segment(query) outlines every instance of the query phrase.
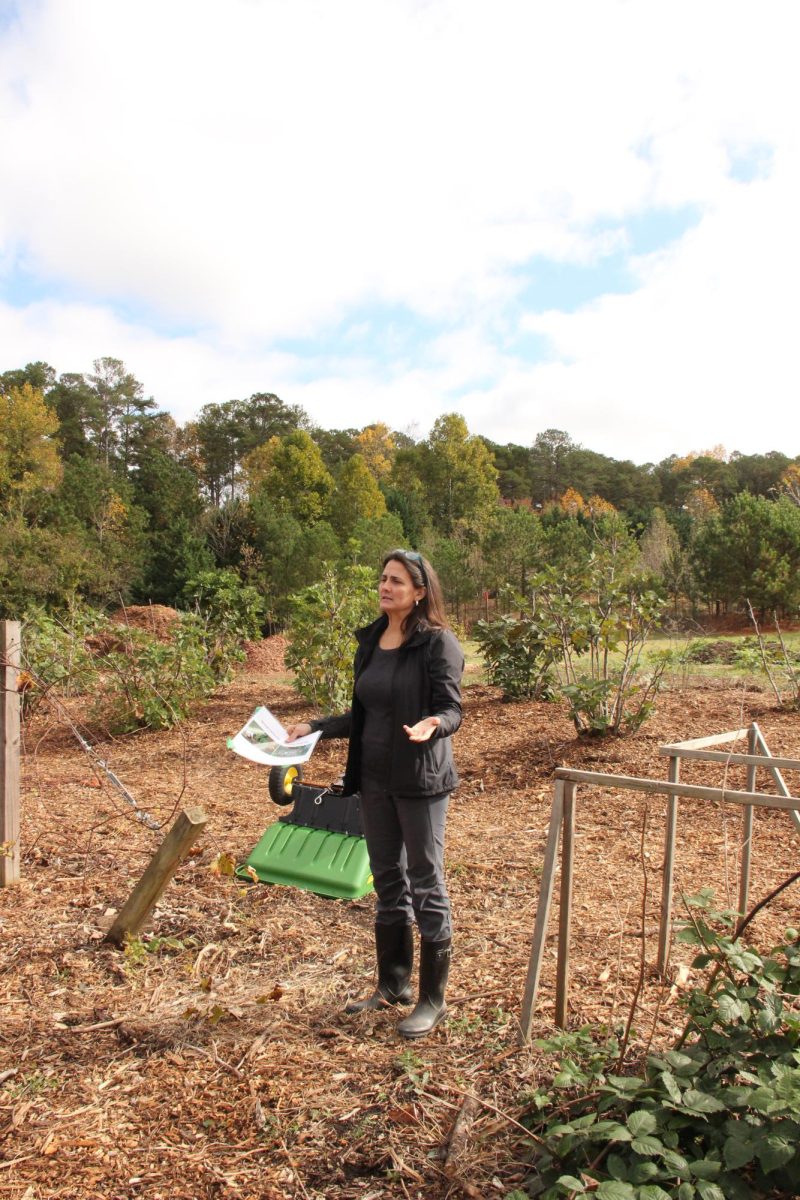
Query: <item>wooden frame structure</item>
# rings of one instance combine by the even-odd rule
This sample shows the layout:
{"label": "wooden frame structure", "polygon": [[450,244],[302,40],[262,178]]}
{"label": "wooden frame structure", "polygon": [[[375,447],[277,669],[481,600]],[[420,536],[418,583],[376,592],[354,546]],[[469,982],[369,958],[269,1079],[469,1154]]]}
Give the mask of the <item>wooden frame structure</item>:
{"label": "wooden frame structure", "polygon": [[[668,796],[659,931],[658,970],[666,973],[670,942],[674,863],[679,797],[688,797],[743,806],[738,911],[745,913],[749,897],[754,807],[788,810],[796,827],[800,829],[800,799],[790,794],[780,770],[800,770],[800,760],[772,756],[756,723],[748,728],[660,747],[659,753],[669,758],[667,781],[563,768],[555,769],[553,800],[520,1023],[522,1041],[529,1039],[539,984],[553,893],[559,839],[561,844],[560,892],[556,981],[556,1025],[566,1027],[568,1010],[571,910],[577,786],[581,783]],[[681,758],[747,766],[746,791],[681,783],[680,778]],[[770,771],[780,795],[756,791],[756,774],[759,767]],[[721,751],[714,748],[747,738],[747,752]]]}

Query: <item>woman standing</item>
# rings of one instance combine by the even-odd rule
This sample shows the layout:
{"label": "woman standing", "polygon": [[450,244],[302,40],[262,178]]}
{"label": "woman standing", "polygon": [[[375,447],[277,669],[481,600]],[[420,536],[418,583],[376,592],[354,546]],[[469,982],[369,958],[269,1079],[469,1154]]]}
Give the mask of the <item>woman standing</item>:
{"label": "woman standing", "polygon": [[430,563],[417,552],[397,549],[385,556],[379,587],[380,618],[358,632],[352,707],[346,714],[290,727],[290,739],[318,729],[325,738],[349,737],[344,794],[361,793],[361,813],[377,898],[375,936],[378,976],[375,992],[367,998],[347,1005],[348,1013],[411,1002],[413,955],[412,923],[415,919],[420,933],[419,997],[413,1012],[399,1023],[399,1032],[408,1039],[423,1036],[435,1028],[446,1015],[445,993],[451,953],[451,913],[444,875],[444,834],[449,795],[458,782],[451,749],[451,736],[461,724],[461,678],[465,661],[458,642],[447,626],[440,583]]}

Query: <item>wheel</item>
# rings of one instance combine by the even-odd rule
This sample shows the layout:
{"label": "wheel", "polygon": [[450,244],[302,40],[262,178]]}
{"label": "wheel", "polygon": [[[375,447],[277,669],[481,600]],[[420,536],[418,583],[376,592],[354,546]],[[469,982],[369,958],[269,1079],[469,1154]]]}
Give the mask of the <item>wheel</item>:
{"label": "wheel", "polygon": [[297,765],[282,766],[276,765],[270,769],[268,784],[269,795],[273,802],[281,806],[287,806],[293,802],[292,790],[294,783],[302,779],[302,767]]}

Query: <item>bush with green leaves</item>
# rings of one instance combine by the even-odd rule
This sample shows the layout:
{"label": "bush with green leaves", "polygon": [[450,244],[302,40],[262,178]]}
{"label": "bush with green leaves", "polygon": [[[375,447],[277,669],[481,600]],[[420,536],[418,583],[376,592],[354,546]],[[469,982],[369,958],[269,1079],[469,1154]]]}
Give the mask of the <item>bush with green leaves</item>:
{"label": "bush with green leaves", "polygon": [[257,589],[243,582],[235,571],[227,568],[201,571],[187,583],[184,593],[185,598],[194,608],[197,619],[205,630],[206,656],[207,663],[217,681],[221,682],[229,678],[232,663],[244,660],[243,640],[260,638],[262,624],[265,614],[265,603]]}
{"label": "bush with green leaves", "polygon": [[22,665],[31,678],[23,693],[23,713],[27,717],[50,691],[62,696],[91,695],[90,717],[117,734],[143,728],[160,729],[171,727],[188,714],[196,702],[212,693],[230,674],[234,662],[241,657],[240,642],[231,629],[211,625],[198,614],[182,613],[172,626],[168,641],[159,641],[150,632],[112,622],[100,612],[75,601],[63,615],[50,614],[41,608],[31,609],[22,624]]}
{"label": "bush with green leaves", "polygon": [[41,606],[32,606],[26,612],[21,623],[22,667],[31,677],[33,686],[24,692],[24,711],[29,710],[50,688],[66,696],[85,693],[95,688],[97,676],[97,662],[91,651],[91,641],[107,623],[102,613],[75,599],[60,613],[51,612]]}
{"label": "bush with green leaves", "polygon": [[265,609],[264,600],[256,588],[243,582],[237,572],[229,568],[201,571],[188,581],[184,590],[184,598],[204,619],[212,627],[225,629],[241,639],[251,639],[260,636]]}
{"label": "bush with green leaves", "polygon": [[572,581],[555,568],[546,568],[533,579],[533,599],[526,605],[517,600],[517,612],[477,622],[472,630],[487,667],[488,678],[509,698],[551,698],[557,693],[568,701],[570,715],[578,732],[599,735],[637,730],[652,713],[654,700],[671,659],[663,655],[652,658],[646,671],[641,660],[644,648],[664,609],[664,600],[635,580],[602,588],[588,575]]}
{"label": "bush with green leaves", "polygon": [[800,1017],[796,1006],[800,988],[800,936],[795,928],[786,931],[785,940],[765,955],[745,944],[733,926],[733,914],[714,912],[712,894],[705,890],[690,901],[697,913],[677,937],[699,949],[692,966],[711,970],[706,987],[693,989],[686,998],[687,1024],[674,1047],[649,1056],[638,1074],[626,1074],[615,1039],[595,1040],[587,1028],[536,1044],[558,1058],[551,1084],[529,1096],[526,1122],[536,1136],[539,1150],[535,1173],[523,1195],[549,1200],[587,1195],[602,1200],[762,1200],[800,1196]]}
{"label": "bush with green leaves", "polygon": [[217,655],[218,647],[209,637],[202,620],[194,614],[181,614],[180,620],[174,623],[168,641],[161,642],[144,630],[124,627],[117,646],[102,658],[99,690],[91,714],[113,733],[131,732],[140,728],[157,729],[170,728],[186,717],[198,701],[211,694],[218,687],[221,665]]}
{"label": "bush with green leaves", "polygon": [[652,713],[653,701],[662,682],[666,661],[654,661],[648,671],[643,670],[642,654],[647,641],[662,617],[666,601],[634,576],[618,582],[602,560],[589,559],[585,572],[572,580],[552,567],[540,573],[534,584],[536,610],[543,627],[548,628],[554,660],[558,662],[562,693],[570,705],[570,714],[578,732],[604,735],[625,730],[635,731]]}
{"label": "bush with green leaves", "polygon": [[376,574],[367,567],[350,565],[338,569],[328,568],[320,581],[290,598],[290,617],[287,632],[288,644],[285,657],[286,664],[295,674],[295,686],[302,696],[324,714],[342,711],[349,706],[353,681],[354,631],[376,617]]}
{"label": "bush with green leaves", "polygon": [[549,699],[553,696],[556,683],[552,642],[547,627],[534,617],[523,613],[517,616],[506,614],[476,622],[471,633],[478,645],[485,663],[489,682],[502,689],[504,697],[511,699]]}

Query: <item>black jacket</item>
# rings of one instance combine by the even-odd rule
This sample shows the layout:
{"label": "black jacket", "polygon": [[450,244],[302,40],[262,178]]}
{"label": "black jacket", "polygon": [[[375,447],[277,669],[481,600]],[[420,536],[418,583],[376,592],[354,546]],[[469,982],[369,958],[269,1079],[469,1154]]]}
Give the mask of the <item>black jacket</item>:
{"label": "black jacket", "polygon": [[[390,793],[403,797],[437,796],[451,791],[457,786],[458,778],[452,756],[451,736],[461,724],[461,694],[460,683],[465,661],[458,641],[448,629],[426,629],[415,631],[399,649],[393,689],[393,720],[391,758],[388,785]],[[354,691],[349,713],[312,722],[312,729],[321,731],[324,738],[349,738],[349,748],[344,780],[344,794],[352,794],[360,789],[361,759],[361,736],[364,725],[364,710]],[[388,622],[385,615],[355,634],[358,644],[354,665],[355,682],[365,669]],[[413,725],[426,716],[438,716],[441,723],[427,742],[411,743],[402,725]]]}

